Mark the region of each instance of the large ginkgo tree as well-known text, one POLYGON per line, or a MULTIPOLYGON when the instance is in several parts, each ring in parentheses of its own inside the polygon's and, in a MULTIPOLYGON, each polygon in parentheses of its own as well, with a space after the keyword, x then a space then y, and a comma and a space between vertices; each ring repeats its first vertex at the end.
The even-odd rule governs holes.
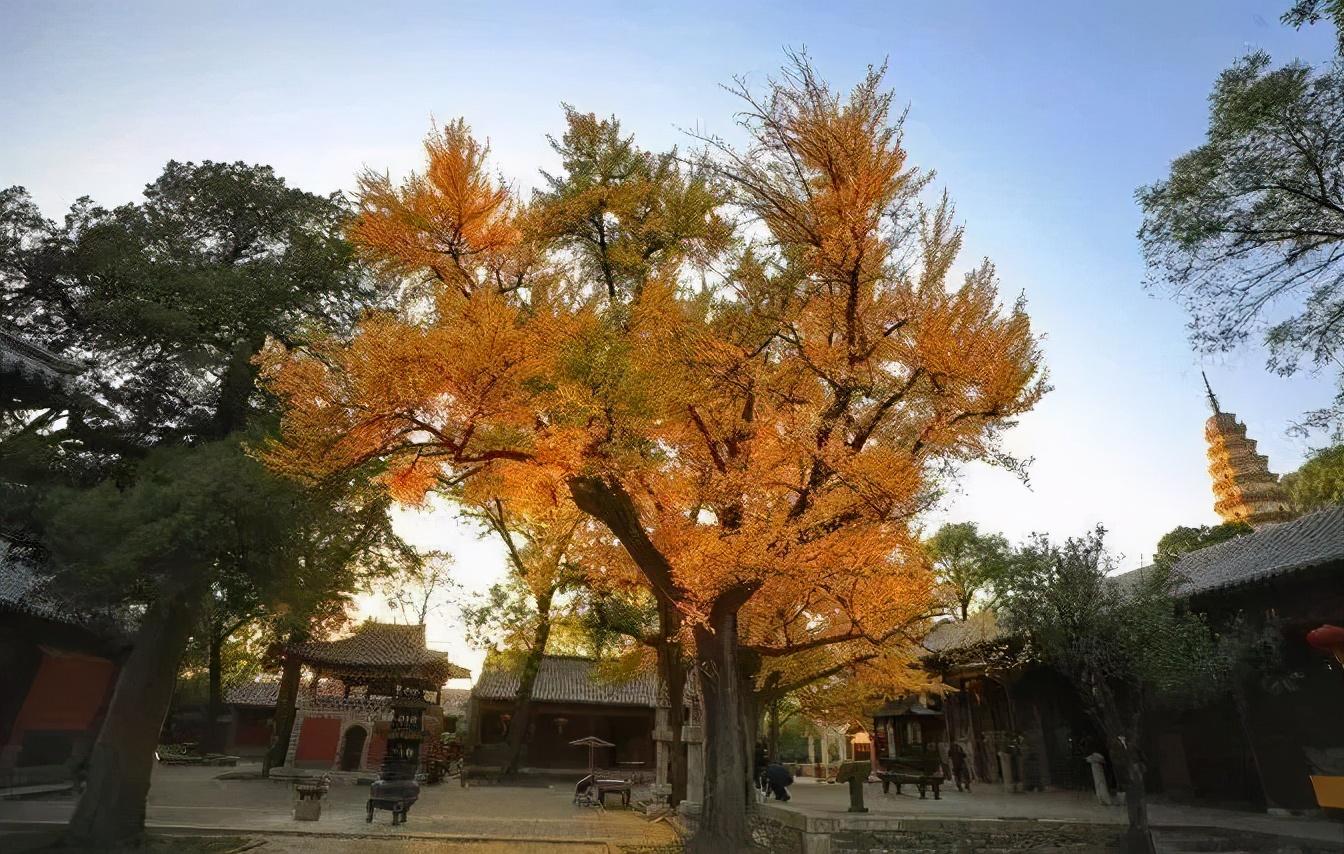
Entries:
POLYGON ((748 721, 754 668, 775 672, 814 649, 885 650, 929 604, 933 582, 914 526, 959 462, 981 458, 1013 466, 998 444, 999 434, 1046 391, 1037 341, 1021 301, 1004 308, 988 261, 953 274, 962 235, 947 200, 924 207, 925 176, 911 167, 878 69, 845 96, 818 79, 801 57, 757 95, 742 87, 745 148, 710 139, 693 158, 642 151, 611 121, 569 111, 567 132, 555 142, 564 165, 531 199, 519 199, 490 172, 487 149, 461 121, 430 134, 427 169, 397 184, 379 173, 364 176, 351 237, 364 256, 408 285, 401 310, 367 315, 354 337, 289 349, 277 341, 263 354, 263 381, 286 402, 283 440, 265 451, 271 465, 301 478, 320 479, 378 460, 392 496, 413 503, 433 490, 479 501, 502 496, 525 513, 529 499, 548 507, 561 494, 618 540, 659 604, 675 611, 698 671, 704 707, 707 777, 694 851, 747 848, 748 721))

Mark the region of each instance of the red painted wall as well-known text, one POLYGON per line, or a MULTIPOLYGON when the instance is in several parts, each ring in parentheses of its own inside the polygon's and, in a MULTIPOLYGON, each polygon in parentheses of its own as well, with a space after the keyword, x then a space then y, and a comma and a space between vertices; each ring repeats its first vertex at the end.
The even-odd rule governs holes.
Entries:
POLYGON ((379 769, 386 749, 386 739, 384 735, 375 732, 370 736, 371 740, 369 746, 367 757, 366 768, 371 769, 379 769))
POLYGON ((269 710, 258 710, 234 707, 237 718, 234 734, 234 744, 243 747, 265 747, 269 745, 271 728, 271 717, 273 713, 269 710))
POLYGON ((43 657, 23 705, 16 719, 10 741, 15 744, 22 742, 24 732, 31 730, 74 731, 88 729, 93 723, 111 687, 117 668, 109 660, 76 654, 54 653, 43 649, 43 657))
POLYGON ((334 718, 323 718, 307 717, 303 720, 294 761, 335 761, 342 720, 334 718))

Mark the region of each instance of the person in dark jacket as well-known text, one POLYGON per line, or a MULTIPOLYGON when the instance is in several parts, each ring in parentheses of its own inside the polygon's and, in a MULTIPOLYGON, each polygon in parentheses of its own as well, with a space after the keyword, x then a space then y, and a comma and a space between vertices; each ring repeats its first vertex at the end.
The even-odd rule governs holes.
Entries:
POLYGON ((794 783, 794 777, 785 766, 776 761, 767 765, 764 773, 767 785, 771 793, 778 801, 787 802, 791 798, 786 788, 794 783))
POLYGON ((970 792, 970 779, 966 753, 960 744, 953 741, 949 748, 948 753, 952 768, 952 775, 958 791, 963 791, 963 784, 966 792, 970 792))

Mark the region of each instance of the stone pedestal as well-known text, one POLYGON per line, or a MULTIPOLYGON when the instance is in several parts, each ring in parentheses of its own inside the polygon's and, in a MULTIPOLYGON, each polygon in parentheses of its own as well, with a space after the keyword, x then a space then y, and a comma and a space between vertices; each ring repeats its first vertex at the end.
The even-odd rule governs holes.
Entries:
POLYGON ((305 799, 296 801, 294 807, 294 819, 300 821, 319 821, 322 809, 322 801, 319 799, 305 799))
POLYGON ((837 775, 837 782, 848 783, 850 802, 848 812, 855 813, 867 813, 868 811, 864 803, 864 795, 863 786, 867 779, 870 772, 869 763, 854 761, 847 761, 842 764, 837 775))
POLYGON ((1010 751, 998 751, 998 759, 1004 793, 1021 792, 1021 784, 1017 777, 1014 756, 1010 751))
POLYGON ((695 725, 683 725, 682 730, 682 740, 686 744, 687 756, 687 799, 679 806, 679 810, 685 814, 696 815, 700 812, 705 780, 703 733, 702 727, 695 725))
POLYGON ((666 803, 670 796, 672 787, 669 775, 671 756, 672 731, 670 725, 671 710, 665 706, 659 706, 655 713, 655 727, 653 733, 655 745, 655 778, 650 791, 656 802, 666 803))
POLYGON ((1106 806, 1114 805, 1104 771, 1105 759, 1100 753, 1094 753, 1085 758, 1090 766, 1097 799, 1100 804, 1106 806))

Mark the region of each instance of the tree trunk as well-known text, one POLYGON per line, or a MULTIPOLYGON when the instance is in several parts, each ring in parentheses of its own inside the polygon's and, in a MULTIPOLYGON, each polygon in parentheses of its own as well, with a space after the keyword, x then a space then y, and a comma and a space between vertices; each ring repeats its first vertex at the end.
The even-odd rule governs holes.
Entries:
POLYGON ((222 648, 224 640, 221 636, 221 627, 212 624, 209 628, 210 635, 208 641, 208 690, 202 748, 204 752, 221 753, 224 747, 224 739, 220 719, 223 709, 222 684, 222 648))
POLYGON ((160 732, 170 704, 180 661, 202 603, 198 585, 189 585, 175 593, 166 593, 144 614, 131 651, 119 675, 104 722, 91 754, 86 789, 77 806, 68 828, 68 841, 75 847, 106 848, 135 839, 143 832, 147 796, 160 732))
POLYGON ((705 773, 705 791, 698 829, 687 845, 688 854, 736 854, 750 850, 750 833, 747 814, 750 769, 744 713, 745 705, 738 665, 737 608, 715 606, 711 611, 708 625, 697 626, 695 630, 697 660, 701 675, 701 691, 704 701, 705 773))
POLYGON ((688 758, 683 736, 685 694, 689 665, 685 658, 683 647, 679 640, 682 626, 679 611, 664 598, 658 598, 658 604, 660 641, 656 647, 660 679, 668 695, 670 739, 668 744, 669 756, 668 781, 670 786, 669 805, 674 808, 688 797, 688 758))
POLYGON ((767 749, 769 758, 775 762, 782 762, 780 751, 780 743, 782 726, 780 715, 780 698, 774 698, 769 705, 767 713, 767 749))
POLYGON ((1154 849, 1149 829, 1146 799, 1145 766, 1141 749, 1142 730, 1140 712, 1122 713, 1121 706, 1104 676, 1089 669, 1081 674, 1080 684, 1086 686, 1090 709, 1109 744, 1113 761, 1123 762, 1125 768, 1117 770, 1117 781, 1122 783, 1126 800, 1128 823, 1124 846, 1127 854, 1153 854, 1154 849))
POLYGON ((278 691, 269 750, 264 759, 262 773, 267 778, 272 768, 285 765, 295 717, 296 704, 301 674, 301 664, 296 660, 285 658, 278 691))
POLYGON ((232 348, 226 368, 220 382, 219 394, 214 415, 215 438, 223 438, 246 427, 249 411, 249 402, 256 389, 256 382, 259 369, 253 360, 266 341, 263 334, 253 334, 249 339, 237 341, 232 348))
POLYGON ((1245 684, 1238 675, 1233 674, 1231 681, 1231 691, 1236 709, 1241 730, 1252 760, 1256 775, 1256 781, 1264 799, 1266 808, 1272 810, 1280 806, 1272 797, 1269 789, 1265 784, 1265 775, 1262 767, 1260 751, 1250 719, 1250 703, 1245 684))
POLYGON ((1145 766, 1137 741, 1129 740, 1123 747, 1126 767, 1124 786, 1128 818, 1128 827, 1126 837, 1126 851, 1130 854, 1153 854, 1154 849, 1150 832, 1146 799, 1145 766))
POLYGON ((548 641, 551 628, 550 614, 555 588, 551 586, 538 600, 538 620, 531 648, 523 664, 515 706, 509 725, 508 744, 508 753, 502 772, 502 777, 509 778, 518 773, 523 746, 530 722, 531 700, 535 683, 548 641))

